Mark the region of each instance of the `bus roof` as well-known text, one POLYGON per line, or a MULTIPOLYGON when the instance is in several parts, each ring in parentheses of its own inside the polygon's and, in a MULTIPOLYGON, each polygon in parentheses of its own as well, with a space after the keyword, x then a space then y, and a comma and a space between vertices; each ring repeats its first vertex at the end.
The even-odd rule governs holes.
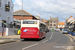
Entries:
POLYGON ((46 25, 46 23, 39 20, 20 20, 23 21, 38 21, 43 24, 46 25))

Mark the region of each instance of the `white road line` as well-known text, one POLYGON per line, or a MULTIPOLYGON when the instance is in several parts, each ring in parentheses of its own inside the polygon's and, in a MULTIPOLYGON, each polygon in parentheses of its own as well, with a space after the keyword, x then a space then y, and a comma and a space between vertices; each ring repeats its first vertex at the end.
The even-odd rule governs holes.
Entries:
POLYGON ((51 38, 50 36, 49 40, 52 39, 53 33, 52 31, 51 38))
POLYGON ((72 46, 68 46, 67 50, 73 50, 75 48, 72 46))
POLYGON ((38 43, 31 45, 24 48, 21 50, 24 50, 34 46, 38 45, 38 43))
POLYGON ((53 33, 52 31, 52 33, 49 40, 46 40, 41 43, 44 43, 52 39, 53 33))
POLYGON ((48 41, 49 40, 46 40, 41 43, 44 43, 48 41))

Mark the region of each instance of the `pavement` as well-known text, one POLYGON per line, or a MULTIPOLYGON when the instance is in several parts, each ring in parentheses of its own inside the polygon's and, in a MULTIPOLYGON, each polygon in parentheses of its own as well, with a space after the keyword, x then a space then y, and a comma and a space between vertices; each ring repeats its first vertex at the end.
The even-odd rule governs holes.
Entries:
POLYGON ((13 35, 9 36, 2 36, 4 37, 0 36, 0 44, 10 43, 13 42, 17 42, 15 41, 20 40, 20 35, 13 35))
MULTIPOLYGON (((59 32, 52 31, 54 32, 51 31, 47 33, 46 34, 46 38, 45 38, 41 40, 33 39, 23 40, 22 38, 22 40, 18 38, 16 38, 20 40, 17 42, 7 44, 1 45, 0 46, 0 50, 69 50, 68 47, 72 45, 73 45, 73 44, 69 38, 63 34, 62 34, 59 32)), ((70 49, 72 49, 71 47, 70 49)), ((11 37, 12 37, 12 36, 11 35, 11 37)), ((13 36, 13 38, 14 38, 14 37, 13 36)))
POLYGON ((20 35, 12 35, 8 36, 2 36, 4 37, 0 36, 0 38, 20 38, 20 35))
MULTIPOLYGON (((75 36, 73 36, 70 34, 65 34, 68 36, 72 38, 73 42, 75 42, 75 36)), ((61 31, 60 31, 61 33, 63 32, 61 31)))
MULTIPOLYGON (((75 42, 75 36, 73 36, 70 34, 65 34, 68 36, 72 38, 73 42, 75 42)), ((60 31, 61 33, 63 32, 61 31, 60 31)))
POLYGON ((67 34, 67 36, 71 37, 75 43, 75 36, 70 35, 72 34, 67 34))
MULTIPOLYGON (((75 36, 73 36, 70 34, 64 34, 67 36, 71 39, 72 43, 75 43, 75 36)), ((75 50, 75 44, 72 44, 73 47, 74 45, 74 49, 72 50, 75 50)), ((61 31, 60 31, 61 33, 63 32, 61 31)))
MULTIPOLYGON (((75 42, 75 36, 70 35, 72 34, 67 34, 67 36, 71 37, 71 38, 75 44, 75 42)), ((74 49, 72 50, 75 50, 75 45, 74 43, 72 46, 74 46, 74 49)))
POLYGON ((15 40, 11 40, 10 38, 10 40, 6 39, 4 40, 0 40, 0 44, 10 43, 13 42, 17 42, 15 40))

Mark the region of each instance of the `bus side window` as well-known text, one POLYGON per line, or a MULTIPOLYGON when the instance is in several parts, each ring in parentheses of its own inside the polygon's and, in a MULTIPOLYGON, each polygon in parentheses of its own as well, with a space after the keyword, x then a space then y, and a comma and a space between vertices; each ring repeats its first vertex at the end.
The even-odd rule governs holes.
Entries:
POLYGON ((40 32, 43 32, 44 30, 45 29, 40 29, 40 32))

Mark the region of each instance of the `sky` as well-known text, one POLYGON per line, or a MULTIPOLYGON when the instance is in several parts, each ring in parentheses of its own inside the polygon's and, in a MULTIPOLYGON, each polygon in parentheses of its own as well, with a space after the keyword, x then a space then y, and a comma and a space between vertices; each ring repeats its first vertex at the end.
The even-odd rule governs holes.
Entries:
MULTIPOLYGON (((65 22, 65 19, 70 17, 72 15, 74 18, 75 16, 75 8, 74 10, 75 6, 75 0, 23 0, 23 9, 29 13, 35 16, 39 16, 39 12, 41 16, 41 18, 42 18, 46 20, 49 20, 50 18, 50 16, 54 18, 56 18, 58 16, 60 22, 65 22)), ((12 0, 14 5, 14 12, 18 10, 22 9, 22 0, 12 0)))

